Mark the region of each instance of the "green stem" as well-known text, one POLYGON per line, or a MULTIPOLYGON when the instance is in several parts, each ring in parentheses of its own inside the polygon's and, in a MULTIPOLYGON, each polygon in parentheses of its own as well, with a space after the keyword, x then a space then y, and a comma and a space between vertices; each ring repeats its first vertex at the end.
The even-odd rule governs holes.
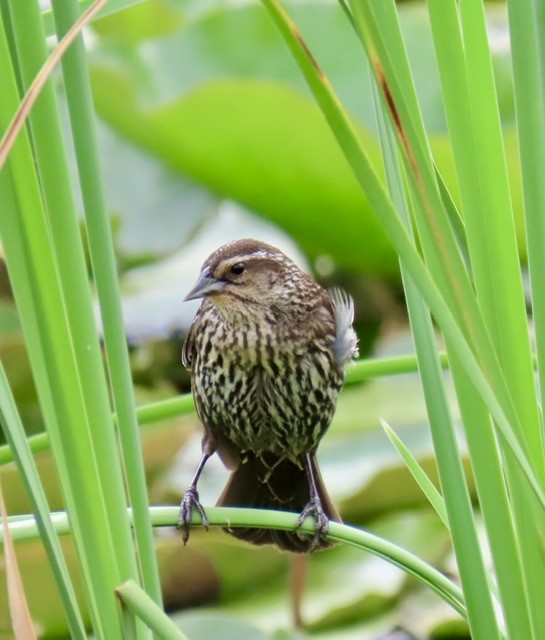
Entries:
MULTIPOLYGON (((440 572, 424 562, 414 555, 392 543, 366 531, 343 524, 331 522, 328 537, 332 541, 345 543, 378 556, 412 575, 430 587, 462 616, 466 616, 464 598, 461 589, 453 583, 440 572)), ((259 528, 263 527, 286 530, 292 530, 296 525, 298 514, 268 510, 215 507, 208 507, 206 511, 210 526, 226 527, 248 527, 259 528)), ((31 539, 37 537, 37 528, 33 517, 25 519, 9 519, 10 532, 14 541, 31 539)), ((178 523, 179 507, 150 507, 151 520, 154 526, 172 526, 178 523)), ((65 513, 54 513, 51 518, 58 534, 70 533, 68 521, 65 513)), ((314 522, 308 518, 299 529, 308 534, 314 533, 314 522)), ((193 513, 192 525, 201 525, 200 515, 193 513)), ((4 539, 0 531, 0 545, 4 539)))
MULTIPOLYGON (((416 356, 411 355, 386 358, 379 358, 357 361, 349 369, 347 373, 346 384, 353 384, 360 383, 373 378, 399 374, 416 372, 418 370, 416 356)), ((191 394, 185 394, 139 407, 136 411, 139 425, 143 426, 194 412, 194 403, 191 394)), ((42 433, 28 438, 28 443, 33 454, 49 450, 49 437, 47 433, 42 433)), ((13 461, 13 457, 9 445, 1 445, 0 450, 0 466, 13 461)), ((447 368, 448 364, 446 353, 439 353, 442 366, 447 368)))
POLYGON ((144 622, 148 628, 152 630, 159 638, 167 640, 187 640, 187 637, 152 599, 148 595, 137 583, 132 580, 128 580, 116 589, 116 594, 120 600, 124 609, 128 610, 132 615, 133 620, 127 619, 127 625, 132 628, 135 616, 144 622))

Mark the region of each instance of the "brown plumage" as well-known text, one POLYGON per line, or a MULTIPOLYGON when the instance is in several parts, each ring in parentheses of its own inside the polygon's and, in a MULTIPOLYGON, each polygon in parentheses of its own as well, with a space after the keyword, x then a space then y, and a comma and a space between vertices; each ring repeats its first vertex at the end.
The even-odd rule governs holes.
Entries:
POLYGON ((343 383, 346 367, 357 352, 357 340, 352 327, 353 303, 349 296, 339 290, 327 291, 276 248, 256 240, 246 239, 225 244, 204 262, 199 280, 185 300, 203 298, 184 346, 182 360, 192 374, 192 388, 198 414, 204 426, 203 455, 194 478, 181 503, 179 525, 187 542, 192 509, 197 508, 206 524, 206 516, 198 498, 197 481, 207 459, 216 451, 232 473, 217 506, 259 507, 300 513, 299 524, 312 515, 316 520, 316 535, 310 536, 299 532, 262 529, 230 529, 229 534, 257 545, 272 544, 286 551, 308 552, 331 545, 325 539, 329 520, 341 521, 322 481, 315 455, 319 443, 333 417, 338 393, 343 383))

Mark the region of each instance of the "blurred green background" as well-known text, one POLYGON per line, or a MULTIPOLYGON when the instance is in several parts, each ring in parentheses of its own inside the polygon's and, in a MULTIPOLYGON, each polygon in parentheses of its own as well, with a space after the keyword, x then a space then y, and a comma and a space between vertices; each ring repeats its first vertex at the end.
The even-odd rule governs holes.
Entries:
MULTIPOLYGON (((189 378, 180 361, 181 344, 197 305, 181 303, 208 254, 225 241, 241 237, 257 237, 280 247, 327 286, 339 284, 354 296, 362 355, 392 355, 412 352, 396 258, 272 23, 258 2, 227 0, 148 0, 95 23, 86 35, 99 125, 103 169, 122 286, 125 319, 138 402, 142 404, 189 391, 189 378)), ((302 613, 306 631, 291 631, 290 559, 272 549, 253 549, 218 532, 194 532, 186 549, 174 531, 159 531, 157 540, 166 604, 190 638, 216 637, 217 627, 210 623, 221 615, 223 638, 360 638, 386 638, 399 625, 418 638, 463 638, 467 627, 438 598, 383 561, 343 547, 310 558, 302 613)), ((446 533, 380 428, 380 417, 393 426, 432 476, 436 476, 424 404, 417 374, 407 374, 347 388, 340 399, 338 413, 318 452, 326 482, 345 520, 386 536, 454 575, 456 571, 446 533)), ((367 65, 363 53, 340 7, 332 0, 294 0, 284 3, 352 116, 363 143, 381 172, 367 65)), ((141 428, 152 503, 178 503, 200 455, 200 427, 194 416, 141 428)), ((458 196, 426 13, 422 4, 404 3, 400 9, 402 27, 436 161, 455 200, 458 196)), ((4 266, 0 260, 0 352, 29 434, 41 432, 42 424, 25 349, 4 266)), ((505 8, 500 2, 488 8, 489 30, 515 206, 520 221, 521 188, 513 123, 514 111, 505 8)), ((32 612, 46 637, 67 637, 61 610, 39 541, 19 544, 19 557, 32 612)), ((29 506, 15 469, 7 465, 0 474, 11 514, 28 512, 29 506)), ((206 469, 200 488, 204 505, 215 501, 228 474, 217 460, 206 469)), ((63 509, 52 459, 44 452, 38 458, 52 509, 63 509)), ((0 638, 11 637, 7 627, 5 580, 0 580, 0 638)), ((67 538, 66 553, 75 567, 74 553, 67 538)))

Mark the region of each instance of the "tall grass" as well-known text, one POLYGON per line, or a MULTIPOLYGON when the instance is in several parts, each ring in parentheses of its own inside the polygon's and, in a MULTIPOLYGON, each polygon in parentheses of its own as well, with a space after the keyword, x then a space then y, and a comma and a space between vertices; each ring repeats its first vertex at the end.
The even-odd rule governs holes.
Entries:
MULTIPOLYGON (((57 101, 53 84, 46 83, 29 117, 28 128, 19 134, 2 174, 3 210, 0 226, 8 268, 28 347, 34 378, 75 539, 93 627, 99 638, 123 638, 123 631, 113 590, 126 580, 143 581, 156 600, 160 600, 144 487, 141 460, 131 466, 139 475, 128 471, 124 461, 141 450, 125 436, 121 436, 125 451, 120 450, 111 410, 107 380, 94 320, 82 242, 71 188, 57 101), (144 514, 136 528, 138 545, 134 546, 123 482, 126 475, 135 513, 144 514)), ((76 44, 65 59, 65 82, 70 88, 70 106, 77 108, 84 122, 73 116, 72 125, 79 168, 90 173, 95 182, 82 181, 93 257, 100 250, 100 259, 94 261, 103 312, 108 321, 109 343, 115 345, 116 355, 109 358, 112 394, 116 402, 121 433, 130 428, 138 442, 126 352, 120 318, 112 245, 103 209, 96 153, 92 154, 94 120, 81 42, 76 44)), ((27 91, 48 55, 40 10, 36 2, 2 2, 0 83, 3 87, 0 108, 1 128, 6 129, 18 108, 21 92, 27 91)), ((76 2, 54 2, 55 16, 60 35, 79 11, 76 2)), ((142 636, 143 625, 137 626, 137 635, 142 636)))
MULTIPOLYGON (((371 167, 346 114, 287 14, 275 0, 264 0, 315 96, 329 124, 400 257, 448 517, 459 566, 471 630, 475 638, 500 638, 502 622, 494 611, 482 556, 479 550, 452 432, 452 426, 444 400, 429 320, 421 302, 426 303, 444 336, 476 479, 480 507, 485 520, 506 631, 510 638, 543 638, 543 611, 539 602, 545 576, 539 542, 544 530, 543 475, 544 462, 542 417, 534 377, 501 128, 482 1, 428 1, 429 10, 461 197, 461 215, 453 217, 452 202, 447 200, 426 137, 393 1, 355 0, 344 5, 364 47, 374 75, 380 102, 378 110, 386 122, 381 136, 389 192, 371 167), (413 234, 402 230, 403 221, 411 225, 413 234)), ((521 135, 521 154, 532 178, 525 179, 525 214, 535 234, 529 242, 530 265, 541 259, 545 237, 539 225, 545 214, 534 183, 543 151, 543 68, 537 45, 543 39, 534 4, 510 3, 518 129, 527 135, 529 117, 537 129, 533 145, 521 135), (532 96, 532 113, 525 114, 528 102, 519 96, 532 96)), ((532 271, 532 300, 536 299, 539 314, 543 272, 532 271)))
MULTIPOLYGON (((536 375, 527 319, 506 163, 483 7, 481 0, 427 0, 460 195, 460 211, 452 202, 434 162, 417 99, 393 0, 353 0, 341 3, 368 57, 372 73, 385 176, 376 173, 346 111, 279 0, 262 0, 299 67, 340 146, 398 254, 441 483, 441 494, 433 499, 444 511, 459 566, 462 590, 413 556, 368 534, 338 524, 331 527, 332 538, 369 549, 421 578, 468 619, 474 639, 538 640, 545 637, 545 612, 540 601, 545 588, 542 542, 545 528, 545 468, 543 423, 540 402, 545 382, 545 184, 541 176, 545 160, 544 25, 532 0, 509 0, 509 11, 533 317, 535 322, 536 375), (494 570, 490 573, 483 559, 442 380, 445 356, 438 351, 432 321, 443 334, 463 422, 494 570)), ((162 637, 182 637, 160 614, 161 599, 151 525, 176 521, 176 510, 148 509, 137 424, 192 410, 190 397, 136 410, 125 344, 115 266, 95 137, 95 121, 83 43, 79 38, 64 57, 62 71, 79 174, 92 266, 103 319, 107 370, 103 366, 65 152, 57 94, 47 81, 0 174, 0 233, 48 435, 27 441, 3 371, 0 367, 0 419, 10 446, 0 451, 1 463, 14 458, 23 473, 37 519, 12 521, 13 538, 39 534, 45 542, 73 637, 84 637, 83 625, 56 536, 67 528, 65 516, 50 518, 31 452, 50 446, 55 458, 95 633, 100 638, 143 637, 149 628, 162 637)), ((43 18, 36 2, 0 0, 0 128, 6 131, 48 55, 43 18)), ((291 527, 296 519, 292 515, 230 509, 210 509, 210 522, 218 525, 291 527)), ((53 0, 53 13, 44 19, 62 37, 76 21, 80 8, 75 0, 53 0)), ((396 371, 408 362, 360 363, 351 378, 396 371)), ((431 494, 430 486, 407 454, 416 475, 431 494)))

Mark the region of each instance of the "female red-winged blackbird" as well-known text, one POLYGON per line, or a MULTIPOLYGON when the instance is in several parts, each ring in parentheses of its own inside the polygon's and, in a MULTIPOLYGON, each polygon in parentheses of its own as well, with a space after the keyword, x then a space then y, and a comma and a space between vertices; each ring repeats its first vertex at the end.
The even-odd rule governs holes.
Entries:
POLYGON ((357 355, 357 339, 353 327, 353 301, 348 295, 337 289, 328 292, 278 249, 259 241, 246 239, 229 243, 216 250, 204 263, 197 283, 185 300, 203 298, 183 349, 183 364, 192 371, 192 389, 198 414, 204 426, 203 454, 195 475, 181 503, 179 525, 187 543, 192 509, 197 509, 206 525, 206 515, 199 501, 197 482, 207 460, 216 450, 232 473, 217 506, 253 507, 301 512, 296 529, 292 532, 249 528, 228 529, 229 534, 257 545, 272 544, 284 550, 302 553, 331 546, 324 538, 328 531, 329 519, 341 521, 322 481, 315 455, 319 442, 330 424, 348 363, 357 355), (297 531, 304 519, 315 517, 316 532, 313 537, 297 531))

